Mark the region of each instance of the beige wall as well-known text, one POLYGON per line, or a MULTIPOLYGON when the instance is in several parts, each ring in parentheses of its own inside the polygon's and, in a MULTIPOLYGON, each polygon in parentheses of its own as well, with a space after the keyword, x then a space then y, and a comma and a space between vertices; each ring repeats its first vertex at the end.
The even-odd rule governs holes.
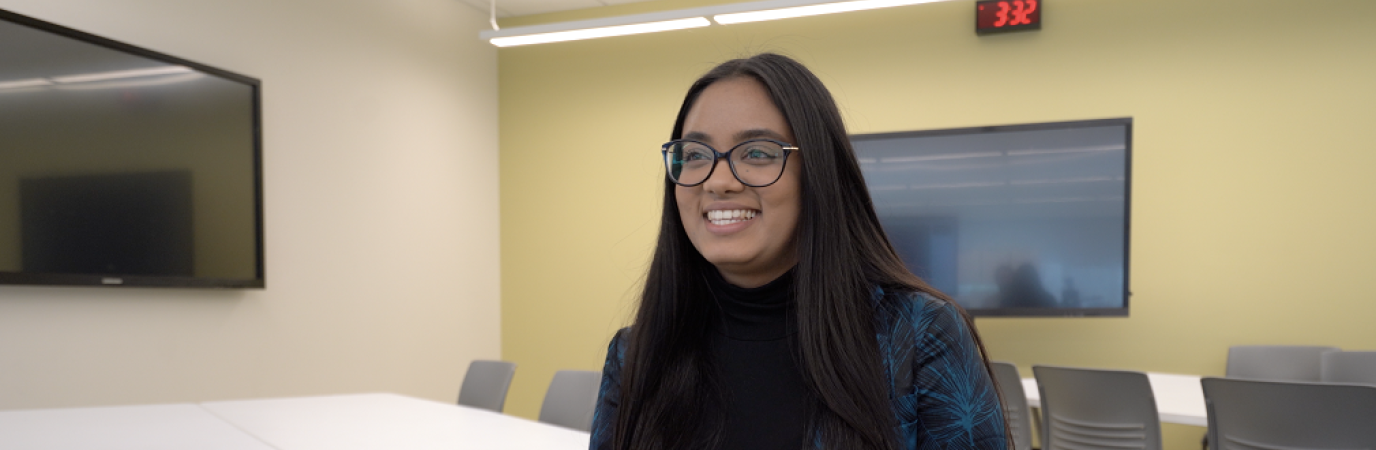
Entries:
MULTIPOLYGON (((1061 0, 1047 4, 1043 31, 977 38, 972 29, 973 1, 958 1, 834 15, 500 50, 503 307, 503 357, 521 364, 508 401, 508 412, 534 417, 549 377, 559 368, 600 369, 607 338, 627 322, 656 231, 661 176, 656 146, 667 140, 678 103, 691 81, 718 61, 766 50, 790 54, 814 69, 836 94, 852 132, 863 133, 1119 117, 1135 118, 1131 275, 1132 309, 1130 318, 977 320, 993 358, 1015 361, 1028 376, 1031 364, 1058 364, 1199 374, 1222 374, 1227 346, 1238 344, 1323 344, 1376 350, 1376 300, 1363 282, 1376 274, 1376 180, 1376 147, 1369 138, 1376 100, 1376 26, 1376 1, 1164 1, 1061 0)), ((1171 448, 1196 448, 1202 428, 1167 427, 1171 448)), ((563 19, 555 14, 523 23, 563 19)), ((665 1, 675 9, 691 2, 665 1)))
POLYGON ((263 93, 267 290, 120 289, 0 286, 0 409, 168 402, 380 391, 453 401, 469 359, 499 357, 499 331, 496 50, 474 37, 486 22, 484 14, 453 0, 197 0, 0 0, 1 8, 262 79, 263 93))

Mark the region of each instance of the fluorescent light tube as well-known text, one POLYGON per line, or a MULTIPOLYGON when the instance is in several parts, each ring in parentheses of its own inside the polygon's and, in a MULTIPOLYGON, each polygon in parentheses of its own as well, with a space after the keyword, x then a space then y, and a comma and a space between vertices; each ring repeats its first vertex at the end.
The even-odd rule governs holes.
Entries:
POLYGON ((501 47, 635 34, 690 28, 705 27, 713 23, 705 18, 712 17, 720 24, 737 23, 813 15, 934 2, 947 0, 856 0, 848 1, 808 0, 760 0, 677 10, 536 25, 481 31, 479 37, 501 47))
POLYGON ((711 26, 710 22, 705 17, 696 17, 683 19, 583 29, 524 35, 491 38, 490 42, 498 47, 502 47, 555 42, 637 34, 711 26))
POLYGON ((755 11, 714 15, 713 20, 722 25, 799 17, 862 10, 936 2, 944 0, 855 0, 843 2, 829 3, 755 11))
POLYGON ((53 83, 44 78, 35 78, 33 79, 28 79, 0 82, 0 90, 47 86, 53 83))
POLYGON ((180 74, 194 72, 189 68, 181 66, 164 66, 153 68, 104 72, 88 74, 64 76, 60 77, 52 77, 51 80, 62 84, 110 80, 115 79, 131 78, 163 75, 180 74))

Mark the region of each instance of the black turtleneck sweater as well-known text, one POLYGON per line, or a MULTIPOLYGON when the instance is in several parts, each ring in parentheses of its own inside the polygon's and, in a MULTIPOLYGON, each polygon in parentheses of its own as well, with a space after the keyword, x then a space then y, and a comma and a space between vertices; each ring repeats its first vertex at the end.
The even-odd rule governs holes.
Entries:
POLYGON ((714 271, 710 271, 708 282, 718 309, 711 333, 710 357, 718 371, 718 378, 726 394, 724 435, 720 449, 795 450, 803 448, 806 420, 805 401, 807 397, 801 369, 795 356, 796 334, 794 327, 795 302, 792 290, 793 271, 789 271, 772 282, 758 288, 742 288, 730 284, 714 271))

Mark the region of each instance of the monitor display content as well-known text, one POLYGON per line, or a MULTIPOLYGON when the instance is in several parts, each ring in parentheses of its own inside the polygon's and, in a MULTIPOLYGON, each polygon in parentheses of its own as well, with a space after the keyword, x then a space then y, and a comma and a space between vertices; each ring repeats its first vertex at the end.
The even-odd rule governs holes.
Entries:
POLYGON ((259 84, 257 80, 0 10, 0 284, 226 287, 260 287, 264 286, 260 174, 259 84))
POLYGON ((1128 275, 1131 118, 1088 121, 864 135, 852 137, 878 215, 890 240, 910 270, 976 315, 1051 316, 1128 315, 1128 275))

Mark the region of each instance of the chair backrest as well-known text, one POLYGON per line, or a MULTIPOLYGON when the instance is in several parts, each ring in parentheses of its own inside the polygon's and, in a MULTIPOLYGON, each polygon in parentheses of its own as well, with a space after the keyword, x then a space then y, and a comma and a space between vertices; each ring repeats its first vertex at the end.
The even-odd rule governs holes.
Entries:
POLYGON ((554 375, 543 401, 538 421, 558 425, 583 431, 590 431, 601 378, 600 372, 588 371, 562 370, 554 375))
POLYGON ((1312 382, 1271 381, 1210 377, 1201 381, 1208 408, 1210 439, 1217 450, 1288 449, 1374 449, 1376 443, 1376 386, 1312 382))
POLYGON ((516 367, 514 363, 501 361, 479 360, 474 360, 470 364, 463 381, 457 403, 461 405, 486 409, 497 412, 503 412, 505 399, 516 367))
POLYGON ((1327 382, 1348 383, 1376 384, 1376 351, 1330 351, 1323 354, 1321 358, 1321 381, 1327 382))
POLYGON ((1159 417, 1148 376, 1141 372, 1042 366, 1034 366, 1033 370, 1039 386, 1043 423, 1042 448, 1048 450, 1066 450, 1090 448, 1127 448, 1157 450, 1162 448, 1159 417))
POLYGON ((990 362, 996 383, 1002 396, 1002 403, 1005 419, 1011 432, 1015 450, 1032 450, 1031 414, 1018 370, 1015 365, 1007 362, 997 361, 990 362))
POLYGON ((1226 376, 1232 378, 1242 378, 1287 381, 1321 381, 1320 362, 1323 353, 1339 349, 1335 347, 1317 346, 1234 346, 1229 349, 1227 361, 1226 376))

